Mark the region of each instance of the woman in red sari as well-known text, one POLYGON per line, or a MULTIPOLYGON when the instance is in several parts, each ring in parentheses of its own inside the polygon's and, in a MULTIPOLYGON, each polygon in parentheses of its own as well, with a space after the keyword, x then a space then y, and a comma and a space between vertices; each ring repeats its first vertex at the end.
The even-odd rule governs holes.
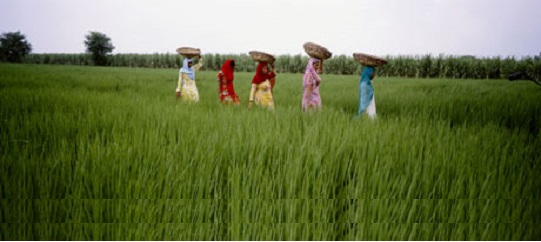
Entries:
POLYGON ((221 70, 218 74, 219 93, 220 99, 221 104, 229 104, 240 105, 240 100, 237 94, 235 93, 233 84, 235 63, 234 60, 228 59, 223 65, 221 70))

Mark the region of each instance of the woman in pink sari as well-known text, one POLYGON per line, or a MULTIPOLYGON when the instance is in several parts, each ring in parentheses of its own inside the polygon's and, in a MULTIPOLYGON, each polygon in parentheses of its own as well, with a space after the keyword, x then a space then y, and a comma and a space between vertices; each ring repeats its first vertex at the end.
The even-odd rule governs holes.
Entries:
POLYGON ((314 58, 310 58, 303 78, 303 87, 304 91, 302 101, 302 107, 303 111, 317 110, 321 109, 321 98, 319 92, 319 87, 321 80, 318 73, 322 72, 320 68, 321 60, 314 58))

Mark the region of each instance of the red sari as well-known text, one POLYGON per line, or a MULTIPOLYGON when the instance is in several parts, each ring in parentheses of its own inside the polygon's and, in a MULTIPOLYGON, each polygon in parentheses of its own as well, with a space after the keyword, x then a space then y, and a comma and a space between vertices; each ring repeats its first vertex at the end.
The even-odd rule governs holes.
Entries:
POLYGON ((223 65, 221 70, 218 74, 219 94, 220 98, 220 102, 224 104, 229 104, 231 103, 236 105, 240 105, 240 100, 237 94, 235 93, 233 84, 234 76, 234 66, 231 65, 234 64, 234 60, 228 59, 223 65))

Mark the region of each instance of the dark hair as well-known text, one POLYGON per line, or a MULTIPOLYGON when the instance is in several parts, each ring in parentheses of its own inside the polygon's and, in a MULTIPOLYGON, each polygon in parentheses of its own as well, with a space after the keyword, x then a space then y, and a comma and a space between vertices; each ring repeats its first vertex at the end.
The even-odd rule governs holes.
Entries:
POLYGON ((230 63, 231 68, 232 67, 235 67, 235 62, 233 59, 230 63))

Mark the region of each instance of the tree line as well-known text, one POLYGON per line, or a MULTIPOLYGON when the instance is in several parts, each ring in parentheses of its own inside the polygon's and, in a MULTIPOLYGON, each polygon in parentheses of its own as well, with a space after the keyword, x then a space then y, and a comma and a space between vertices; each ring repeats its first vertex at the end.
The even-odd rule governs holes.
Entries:
MULTIPOLYGON (((528 73, 532 76, 541 77, 541 52, 538 56, 530 56, 518 59, 514 57, 487 57, 479 58, 472 56, 436 55, 417 55, 385 56, 389 64, 377 69, 378 75, 390 77, 417 78, 487 79, 500 79, 518 71, 528 73)), ((6 33, 1 35, 0 57, 1 61, 19 62, 33 64, 49 64, 120 67, 155 68, 180 68, 182 64, 182 56, 173 53, 157 54, 110 54, 115 48, 112 44, 111 39, 104 34, 97 32, 90 32, 85 37, 86 54, 31 54, 31 45, 19 31, 15 33, 6 33)), ((202 70, 219 71, 226 59, 234 59, 236 63, 236 70, 244 72, 255 72, 256 64, 248 54, 215 54, 207 53, 202 55, 205 63, 202 70)), ((352 56, 338 55, 324 62, 324 73, 347 75, 360 73, 362 67, 352 56)), ((309 57, 305 55, 299 54, 295 55, 276 55, 275 67, 278 72, 295 73, 303 73, 309 57)))

